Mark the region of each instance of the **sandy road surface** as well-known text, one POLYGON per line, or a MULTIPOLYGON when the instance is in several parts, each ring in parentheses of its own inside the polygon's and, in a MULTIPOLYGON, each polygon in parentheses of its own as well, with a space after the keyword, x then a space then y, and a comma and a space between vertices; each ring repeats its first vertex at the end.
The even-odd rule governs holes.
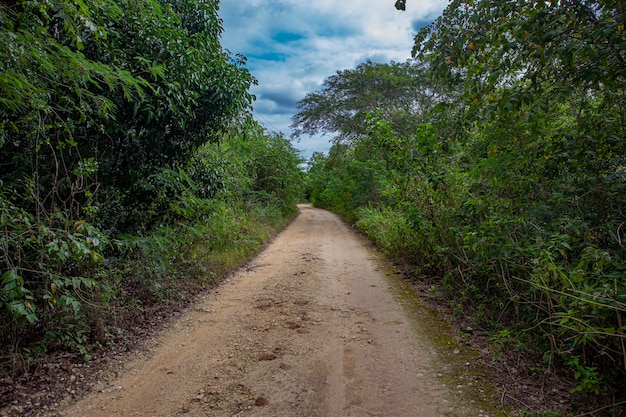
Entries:
POLYGON ((449 387, 440 373, 447 368, 440 361, 436 347, 393 296, 385 272, 375 254, 334 215, 303 204, 300 216, 258 257, 173 324, 171 329, 159 338, 149 355, 134 360, 122 376, 103 385, 99 391, 62 411, 65 416, 271 416, 275 417, 310 416, 385 416, 389 417, 472 416, 486 415, 459 393, 460 386, 449 387))

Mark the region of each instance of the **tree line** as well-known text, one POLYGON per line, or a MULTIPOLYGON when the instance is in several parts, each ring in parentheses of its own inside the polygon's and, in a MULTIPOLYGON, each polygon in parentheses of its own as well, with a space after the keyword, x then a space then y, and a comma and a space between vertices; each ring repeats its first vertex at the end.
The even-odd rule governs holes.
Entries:
MULTIPOLYGON (((576 383, 573 394, 585 402, 600 394, 617 404, 625 400, 623 382, 626 375, 626 54, 626 8, 621 1, 512 1, 452 0, 441 17, 417 33, 412 60, 402 63, 365 63, 328 77, 321 89, 304 97, 293 120, 294 137, 318 133, 334 135, 329 154, 315 153, 309 162, 308 193, 314 204, 336 211, 353 223, 416 278, 442 285, 460 313, 471 311, 490 334, 493 346, 534 352, 540 370, 565 369, 576 383)), ((412 5, 396 2, 399 10, 412 5)))
MULTIPOLYGON (((256 81, 245 67, 245 57, 232 55, 219 44, 222 30, 217 1, 169 0, 50 0, 40 1, 2 0, 0 8, 0 248, 0 375, 18 378, 38 365, 47 355, 67 351, 85 360, 154 314, 160 314, 218 279, 258 251, 272 233, 295 215, 302 188, 301 158, 284 135, 267 131, 251 118, 252 96, 248 90, 256 81)), ((13 398, 9 384, 0 388, 0 407, 13 398)))

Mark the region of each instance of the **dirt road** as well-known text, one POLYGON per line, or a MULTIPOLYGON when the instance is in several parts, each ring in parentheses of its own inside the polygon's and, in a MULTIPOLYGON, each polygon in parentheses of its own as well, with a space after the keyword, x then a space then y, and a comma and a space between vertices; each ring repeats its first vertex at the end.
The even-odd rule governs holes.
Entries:
POLYGON ((159 337, 150 353, 133 361, 123 375, 102 385, 97 392, 64 410, 65 416, 268 416, 276 417, 315 416, 333 417, 346 416, 428 417, 433 416, 487 416, 477 404, 474 392, 466 395, 472 384, 460 385, 445 376, 451 365, 443 362, 439 353, 442 348, 393 294, 397 289, 373 251, 335 216, 302 204, 300 216, 258 257, 173 324, 171 330, 159 337))

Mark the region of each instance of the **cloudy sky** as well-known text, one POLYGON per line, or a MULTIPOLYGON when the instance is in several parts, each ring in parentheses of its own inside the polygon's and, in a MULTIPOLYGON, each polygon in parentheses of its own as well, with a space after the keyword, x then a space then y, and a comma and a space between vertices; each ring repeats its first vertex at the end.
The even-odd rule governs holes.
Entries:
MULTIPOLYGON (((224 30, 221 45, 233 53, 245 55, 248 59, 247 66, 260 84, 252 89, 257 98, 254 107, 255 118, 269 130, 283 132, 288 138, 291 134, 290 126, 292 117, 296 112, 296 103, 308 93, 319 90, 324 79, 334 74, 338 70, 350 69, 367 60, 378 62, 403 62, 411 56, 412 40, 418 29, 426 25, 439 16, 447 4, 447 0, 408 0, 406 12, 397 11, 394 6, 395 0, 221 0, 220 15, 223 20, 224 30)), ((326 152, 330 146, 329 136, 304 138, 293 145, 308 157, 314 151, 326 152)))

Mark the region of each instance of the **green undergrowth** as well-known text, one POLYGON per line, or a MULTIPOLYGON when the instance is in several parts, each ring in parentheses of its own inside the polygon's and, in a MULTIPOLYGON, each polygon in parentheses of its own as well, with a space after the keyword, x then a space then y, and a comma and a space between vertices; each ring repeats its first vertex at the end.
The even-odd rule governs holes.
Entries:
MULTIPOLYGON (((117 343, 127 336, 181 308, 193 300, 197 294, 216 285, 236 269, 255 256, 270 239, 295 216, 295 210, 284 213, 276 207, 257 205, 231 205, 216 200, 210 216, 202 221, 159 228, 144 236, 122 236, 109 242, 105 257, 97 268, 83 270, 82 278, 53 277, 46 285, 28 289, 22 285, 22 296, 31 300, 32 311, 22 316, 16 310, 14 320, 2 325, 2 337, 5 344, 1 354, 8 359, 0 369, 1 375, 14 378, 30 371, 48 360, 56 353, 67 352, 80 361, 90 361, 104 349, 117 343)), ((9 280, 4 276, 5 290, 9 280)))
MULTIPOLYGON (((0 333, 1 349, 0 378, 19 379, 29 384, 33 370, 50 361, 59 353, 80 361, 89 361, 109 346, 125 343, 128 335, 139 334, 193 300, 195 295, 215 285, 259 252, 262 247, 297 214, 296 204, 301 198, 303 174, 299 167, 300 158, 286 139, 279 135, 270 134, 251 122, 244 140, 234 132, 223 144, 208 144, 198 149, 193 160, 177 169, 165 169, 136 183, 131 193, 144 195, 145 200, 106 206, 107 202, 101 202, 95 215, 89 216, 55 207, 37 212, 23 203, 39 201, 28 190, 19 192, 12 184, 0 185, 0 333)), ((0 397, 8 401, 12 398, 8 392, 0 397)))

